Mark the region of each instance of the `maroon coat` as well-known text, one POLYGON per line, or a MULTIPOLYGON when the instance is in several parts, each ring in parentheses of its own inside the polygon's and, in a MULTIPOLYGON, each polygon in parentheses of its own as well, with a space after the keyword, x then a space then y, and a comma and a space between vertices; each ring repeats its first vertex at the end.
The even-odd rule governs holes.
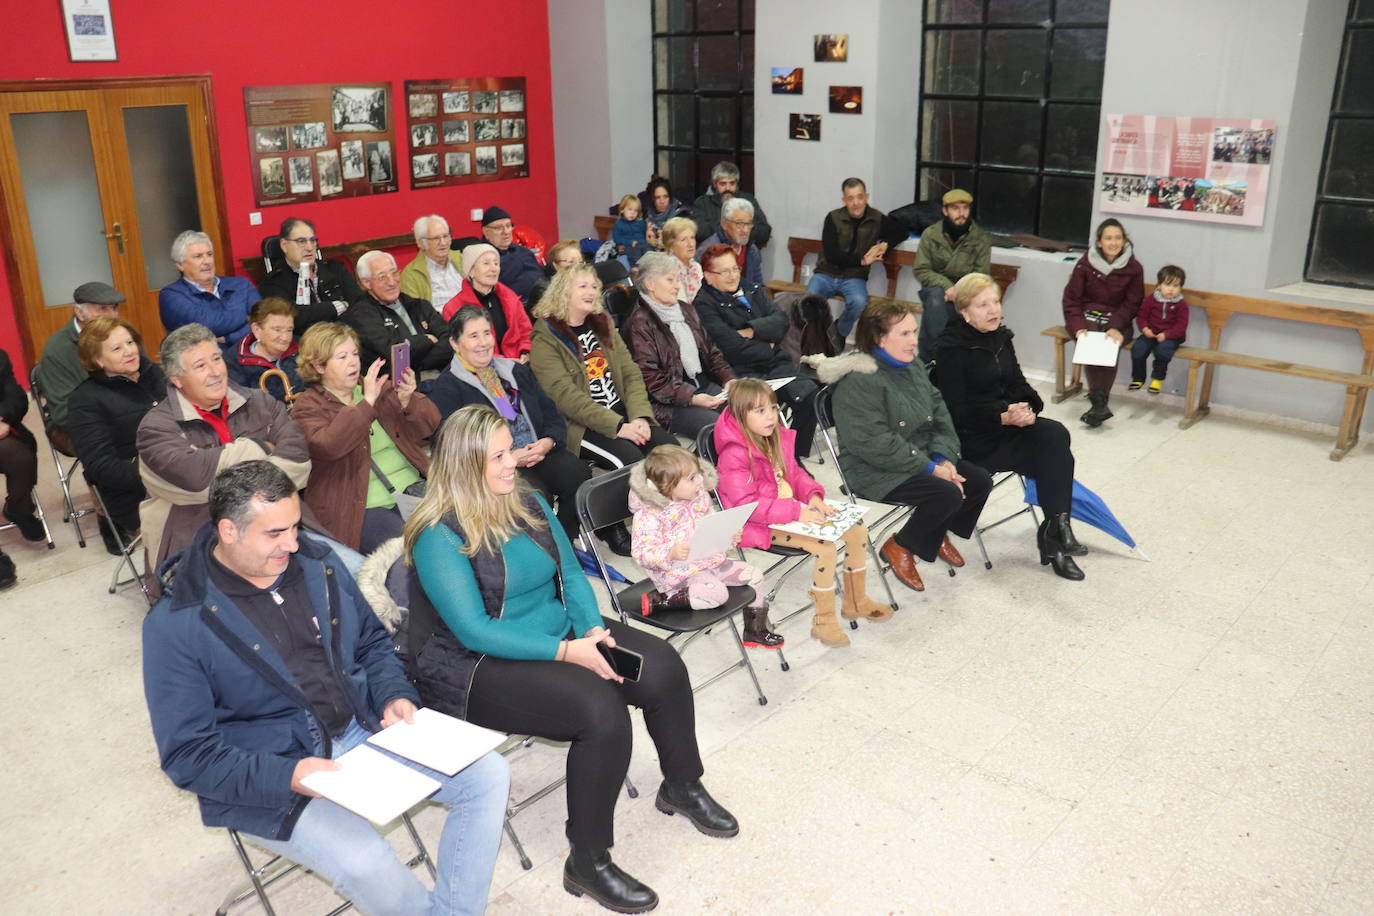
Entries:
POLYGON ((1141 330, 1148 328, 1155 333, 1163 333, 1167 339, 1181 341, 1185 339, 1189 321, 1189 308, 1186 300, 1182 299, 1172 303, 1162 303, 1152 293, 1144 297, 1137 314, 1136 323, 1141 330))
MULTIPOLYGON (((685 371, 676 339, 663 321, 641 300, 625 319, 621 332, 642 375, 653 406, 656 421, 665 428, 670 427, 675 408, 690 405, 696 387, 685 380, 685 371)), ((693 306, 684 302, 680 306, 697 346, 703 373, 722 385, 735 378, 735 374, 723 355, 706 333, 693 306)))
POLYGON ((1104 272, 1105 264, 1101 256, 1094 250, 1083 256, 1076 264, 1063 294, 1063 309, 1067 331, 1072 337, 1082 330, 1118 330, 1123 336, 1123 345, 1130 342, 1132 335, 1131 325, 1143 296, 1143 269, 1132 254, 1126 253, 1129 259, 1126 264, 1104 272), (1084 317, 1085 310, 1096 310, 1110 315, 1106 326, 1100 327, 1084 317))

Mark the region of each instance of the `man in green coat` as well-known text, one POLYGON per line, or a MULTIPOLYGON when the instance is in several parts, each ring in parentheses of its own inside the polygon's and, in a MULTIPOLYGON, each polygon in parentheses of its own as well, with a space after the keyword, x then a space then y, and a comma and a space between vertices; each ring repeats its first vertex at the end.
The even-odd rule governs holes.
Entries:
POLYGON ((921 285, 920 294, 923 310, 919 334, 919 358, 927 364, 934 356, 937 341, 947 321, 954 316, 954 308, 950 298, 950 290, 957 281, 969 273, 990 273, 990 238, 971 218, 972 196, 966 191, 956 188, 944 193, 942 200, 943 220, 926 228, 921 237, 916 256, 914 271, 921 285))

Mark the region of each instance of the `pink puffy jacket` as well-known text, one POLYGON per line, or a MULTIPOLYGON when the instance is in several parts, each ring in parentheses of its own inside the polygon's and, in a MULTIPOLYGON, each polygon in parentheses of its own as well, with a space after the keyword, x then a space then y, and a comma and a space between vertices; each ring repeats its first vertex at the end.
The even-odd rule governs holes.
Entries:
POLYGON ((777 429, 784 458, 784 476, 795 494, 793 499, 780 499, 773 471, 767 458, 749 445, 732 413, 727 408, 715 426, 714 440, 718 456, 717 468, 719 476, 717 492, 723 505, 728 508, 757 500, 759 503, 744 526, 740 543, 742 547, 764 549, 771 545, 770 525, 797 521, 802 507, 815 495, 824 496, 824 488, 795 461, 795 431, 781 426, 777 429))

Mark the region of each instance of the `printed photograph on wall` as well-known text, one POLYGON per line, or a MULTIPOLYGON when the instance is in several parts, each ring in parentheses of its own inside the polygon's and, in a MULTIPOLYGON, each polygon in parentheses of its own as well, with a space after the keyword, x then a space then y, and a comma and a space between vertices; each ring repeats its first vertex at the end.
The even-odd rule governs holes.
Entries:
POLYGON ((384 131, 387 127, 387 90, 379 88, 353 87, 339 87, 332 90, 332 122, 334 132, 363 132, 384 131))
POLYGON ((804 82, 804 68, 771 68, 771 82, 773 94, 799 94, 803 92, 804 82))
POLYGON ((367 151, 367 158, 368 180, 373 183, 387 183, 394 180, 394 176, 391 143, 387 141, 366 143, 367 151))
POLYGON ((278 197, 286 194, 286 182, 284 166, 282 159, 278 157, 259 160, 260 182, 263 193, 268 197, 278 197))
POLYGON ((862 114, 862 87, 856 86, 830 86, 829 91, 829 113, 844 114, 862 114))
POLYGON ((425 178, 434 177, 438 172, 438 153, 433 153, 417 155, 412 157, 412 173, 414 178, 425 178))
POLYGON ((443 109, 444 114, 463 113, 470 111, 470 99, 468 91, 450 91, 442 93, 443 109))
POLYGON ((509 144, 501 146, 501 165, 504 167, 511 167, 525 164, 525 149, 523 144, 509 144))
POLYGON ((476 119, 473 123, 474 139, 479 142, 493 140, 499 138, 499 119, 492 118, 490 119, 476 119))
POLYGON ((501 112, 524 112, 524 94, 523 90, 517 89, 504 89, 499 91, 499 107, 501 112))
POLYGON ((339 151, 330 149, 317 152, 315 156, 320 193, 322 197, 337 195, 343 191, 343 180, 341 172, 339 151))
POLYGON ((477 175, 495 174, 497 170, 497 146, 479 146, 475 148, 476 164, 476 171, 477 175))
POLYGON ((346 141, 340 144, 340 151, 342 162, 342 178, 346 181, 363 179, 365 176, 363 142, 356 140, 352 141, 346 141))
POLYGON ((1268 165, 1271 157, 1274 137, 1274 129, 1243 129, 1235 127, 1217 127, 1214 132, 1212 161, 1217 162, 1268 165))
POLYGON ((469 142, 469 122, 465 120, 443 122, 443 141, 445 145, 462 144, 469 142))
POLYGON ((313 162, 311 156, 298 156, 289 158, 290 188, 292 194, 301 194, 308 193, 314 190, 313 162))
POLYGON ((445 154, 445 174, 449 176, 465 176, 471 173, 471 154, 466 152, 450 152, 445 154))
POLYGON ((529 177, 527 142, 529 122, 525 115, 529 104, 525 77, 469 77, 448 79, 406 80, 403 87, 408 99, 424 96, 432 96, 443 113, 424 118, 413 114, 407 105, 412 189, 425 189, 484 181, 529 177))
POLYGON ((292 145, 295 150, 306 150, 320 148, 326 145, 327 139, 324 122, 311 122, 313 123, 297 124, 292 126, 292 145))
POLYGON ((288 128, 284 126, 256 128, 255 132, 256 148, 258 152, 285 152, 288 148, 288 128))
POLYGON ((502 139, 521 139, 525 137, 525 119, 521 118, 503 118, 501 121, 501 129, 500 134, 502 139))
POLYGON ((494 91, 479 91, 473 93, 472 106, 472 110, 476 113, 487 114, 496 113, 498 110, 498 92, 494 91))
POLYGON ((789 138, 797 140, 812 141, 819 141, 821 133, 821 116, 817 114, 808 114, 790 113, 789 118, 789 138))
POLYGON ((815 34, 814 39, 814 61, 819 62, 843 62, 848 60, 848 34, 815 34))
POLYGON ((438 143, 438 133, 434 123, 429 122, 410 125, 411 147, 422 147, 433 146, 438 143))
POLYGON ((411 118, 432 118, 438 114, 438 96, 430 93, 417 93, 408 96, 408 113, 411 118))

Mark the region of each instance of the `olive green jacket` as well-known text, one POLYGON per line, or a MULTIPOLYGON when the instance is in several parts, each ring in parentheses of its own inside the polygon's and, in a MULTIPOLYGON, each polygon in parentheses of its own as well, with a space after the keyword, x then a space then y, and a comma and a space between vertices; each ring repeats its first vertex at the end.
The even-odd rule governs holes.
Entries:
POLYGON ((822 382, 834 386, 832 407, 839 443, 839 461, 845 477, 858 496, 882 501, 892 490, 915 475, 924 473, 936 453, 956 463, 961 456, 959 439, 950 414, 939 391, 931 384, 924 366, 917 360, 905 367, 890 367, 867 353, 852 351, 836 357, 810 360, 822 382))
POLYGON ((956 244, 952 244, 944 230, 943 220, 928 226, 921 235, 913 269, 922 287, 950 288, 964 275, 977 272, 988 274, 991 262, 991 238, 975 223, 971 224, 969 230, 956 244))

